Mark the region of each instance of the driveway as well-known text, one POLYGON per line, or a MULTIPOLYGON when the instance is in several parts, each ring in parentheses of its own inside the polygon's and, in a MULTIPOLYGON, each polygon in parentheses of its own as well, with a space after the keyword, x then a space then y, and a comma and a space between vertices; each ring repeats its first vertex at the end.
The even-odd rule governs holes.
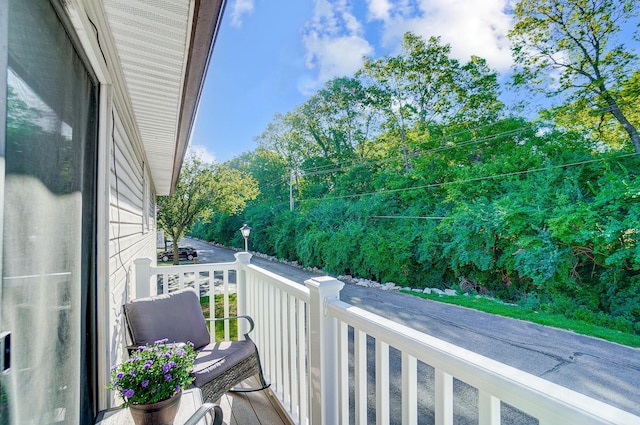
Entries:
MULTIPOLYGON (((341 300, 425 333, 556 383, 640 416, 640 350, 554 328, 485 313, 470 309, 418 298, 407 294, 346 284, 340 295, 341 300)), ((250 262, 302 284, 307 278, 319 275, 277 262, 273 262, 254 256, 250 262)), ((220 261, 234 261, 233 251, 190 239, 188 243, 197 248, 199 262, 220 261)), ((471 405, 478 404, 472 391, 464 403, 471 405)), ((469 392, 464 383, 455 381, 461 393, 469 392)), ((502 423, 527 423, 526 418, 502 423)), ((420 397, 430 397, 428 389, 420 397)), ((465 419, 455 423, 467 423, 465 419)), ((423 372, 430 373, 427 367, 423 372)), ((421 416, 429 414, 427 410, 421 416)))

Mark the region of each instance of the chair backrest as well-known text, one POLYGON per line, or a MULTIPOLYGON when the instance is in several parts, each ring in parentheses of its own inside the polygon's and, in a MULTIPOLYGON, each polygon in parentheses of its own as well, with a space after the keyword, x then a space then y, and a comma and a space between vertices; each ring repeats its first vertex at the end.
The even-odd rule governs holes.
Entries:
POLYGON ((124 310, 130 334, 134 345, 145 345, 166 338, 171 342, 192 342, 197 349, 209 344, 210 337, 196 291, 191 288, 187 288, 167 294, 152 297, 136 299, 124 305, 124 310))

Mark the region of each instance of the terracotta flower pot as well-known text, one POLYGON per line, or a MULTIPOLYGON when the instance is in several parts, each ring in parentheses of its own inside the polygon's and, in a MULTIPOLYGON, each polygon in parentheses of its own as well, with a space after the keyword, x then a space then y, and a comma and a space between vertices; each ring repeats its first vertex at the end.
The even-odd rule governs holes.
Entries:
POLYGON ((143 405, 130 405, 129 409, 135 424, 138 425, 173 425, 176 416, 178 411, 181 397, 181 392, 179 392, 168 399, 156 403, 143 405))

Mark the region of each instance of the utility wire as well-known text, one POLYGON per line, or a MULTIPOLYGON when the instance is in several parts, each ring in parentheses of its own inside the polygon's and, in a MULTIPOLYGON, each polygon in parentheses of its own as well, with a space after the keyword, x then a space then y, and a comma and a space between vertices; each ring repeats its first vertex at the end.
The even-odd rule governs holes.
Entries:
MULTIPOLYGON (((444 140, 451 139, 459 135, 475 132, 475 131, 487 129, 503 123, 503 121, 499 121, 491 124, 487 124, 478 126, 468 129, 460 130, 456 132, 446 135, 442 135, 438 138, 437 138, 432 141, 436 142, 444 140)), ((335 164, 328 164, 299 170, 305 173, 323 169, 324 168, 335 166, 341 164, 339 163, 335 164)), ((535 123, 528 123, 521 128, 529 127, 535 125, 535 123)), ((500 132, 495 135, 501 134, 500 132)))
MULTIPOLYGON (((535 123, 530 123, 521 127, 514 129, 492 134, 478 138, 475 138, 455 144, 446 146, 441 146, 424 150, 419 150, 408 155, 414 158, 422 156, 423 154, 445 150, 453 149, 471 144, 474 144, 504 136, 519 133, 535 125, 535 123)), ((300 170, 306 176, 321 174, 326 171, 321 168, 334 167, 338 167, 328 171, 339 171, 345 169, 344 167, 340 167, 341 162, 336 164, 329 164, 322 166, 309 168, 300 170), (317 170, 321 172, 311 172, 317 170)), ((432 142, 452 141, 455 136, 475 131, 484 127, 476 127, 478 128, 461 131, 433 139, 432 142)), ((346 167, 347 169, 354 166, 371 165, 394 161, 401 158, 400 153, 396 156, 391 158, 386 158, 379 160, 354 164, 346 167)), ((348 163, 353 163, 354 160, 349 160, 348 163)), ((484 126, 485 129, 491 126, 484 126)))
MULTIPOLYGON (((440 146, 433 148, 418 151, 411 154, 410 157, 417 158, 427 154, 455 149, 497 139, 499 138, 518 134, 535 125, 531 123, 518 128, 477 138, 446 146, 440 146)), ((309 177, 317 175, 327 174, 336 172, 345 171, 358 166, 366 166, 377 165, 394 161, 400 158, 398 155, 397 157, 387 158, 375 161, 371 161, 353 164, 353 159, 349 161, 350 165, 340 167, 340 163, 298 170, 304 173, 304 177, 309 177), (336 168, 321 170, 319 168, 333 166, 336 168), (319 170, 314 172, 309 172, 309 170, 319 170)), ((475 130, 475 129, 463 131, 434 140, 434 142, 438 142, 451 139, 455 135, 475 130)), ((267 187, 273 186, 288 176, 282 176, 265 185, 267 187)))
MULTIPOLYGON (((519 128, 496 134, 489 135, 476 139, 465 141, 447 146, 440 146, 415 152, 409 155, 412 158, 419 158, 427 154, 455 149, 472 145, 496 139, 500 137, 514 135, 523 132, 526 128, 522 127, 519 128)), ((396 160, 400 157, 393 157, 379 160, 355 164, 343 167, 339 167, 332 169, 303 174, 306 177, 348 170, 357 166, 368 166, 391 162, 396 160)))
POLYGON ((601 158, 551 166, 513 172, 497 174, 493 175, 454 181, 449 182, 435 183, 420 186, 404 188, 385 190, 380 191, 331 197, 302 199, 297 202, 304 202, 330 200, 344 199, 382 194, 387 194, 403 192, 414 190, 425 189, 454 184, 461 184, 520 175, 543 171, 548 171, 554 169, 571 167, 609 160, 618 160, 616 159, 640 155, 637 153, 630 153, 621 155, 611 158, 601 158))
POLYGON ((446 216, 370 216, 370 218, 377 219, 420 219, 437 220, 441 220, 447 218, 446 216))

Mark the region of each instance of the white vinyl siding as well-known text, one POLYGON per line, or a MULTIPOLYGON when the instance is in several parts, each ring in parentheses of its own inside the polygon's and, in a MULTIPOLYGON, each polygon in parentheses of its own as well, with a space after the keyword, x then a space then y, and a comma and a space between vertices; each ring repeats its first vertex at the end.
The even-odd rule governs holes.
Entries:
MULTIPOLYGON (((110 341, 118 341, 121 348, 126 344, 126 331, 121 312, 122 305, 135 297, 134 271, 133 259, 143 257, 155 258, 155 232, 145 231, 144 220, 145 211, 149 208, 144 195, 143 159, 139 145, 131 134, 135 132, 126 125, 127 120, 123 120, 118 110, 114 109, 113 118, 114 118, 109 163, 109 287, 113 304, 109 306, 110 313, 110 341)), ((112 365, 125 354, 115 349, 109 354, 112 365)))

